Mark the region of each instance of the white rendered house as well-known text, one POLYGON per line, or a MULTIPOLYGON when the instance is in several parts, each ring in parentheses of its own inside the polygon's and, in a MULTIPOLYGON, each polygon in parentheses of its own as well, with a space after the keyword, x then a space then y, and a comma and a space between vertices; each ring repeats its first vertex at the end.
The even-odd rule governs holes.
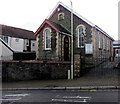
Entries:
MULTIPOLYGON (((0 25, 0 32, 1 46, 5 46, 1 44, 3 44, 3 42, 9 47, 11 48, 7 48, 6 52, 5 50, 6 54, 8 52, 9 54, 9 51, 7 50, 12 49, 14 53, 17 52, 21 52, 19 53, 24 52, 35 52, 36 50, 36 41, 34 36, 34 32, 32 31, 27 30, 14 27, 4 25, 0 25)), ((2 47, 0 47, 1 52, 0 52, 0 56, 2 56, 1 53, 5 53, 3 52, 4 48, 2 47)))
POLYGON ((13 60, 13 49, 10 47, 0 38, 0 60, 13 60))

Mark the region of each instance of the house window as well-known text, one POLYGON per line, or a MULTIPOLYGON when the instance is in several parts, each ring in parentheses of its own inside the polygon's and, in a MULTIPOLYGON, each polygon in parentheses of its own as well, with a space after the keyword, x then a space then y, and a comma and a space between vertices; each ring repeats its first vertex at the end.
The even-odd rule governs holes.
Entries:
POLYGON ((3 40, 8 44, 8 36, 3 36, 3 40))
POLYGON ((105 36, 103 36, 103 48, 105 51, 105 36))
POLYGON ((45 50, 47 50, 51 49, 51 31, 48 27, 47 30, 46 28, 44 33, 45 39, 45 50))
POLYGON ((64 13, 59 13, 58 16, 58 20, 64 20, 64 13))
POLYGON ((29 46, 29 40, 26 40, 26 46, 29 46))
POLYGON ((85 31, 85 27, 83 26, 79 26, 77 29, 78 42, 78 48, 83 48, 85 44, 84 41, 85 31))
POLYGON ((101 46, 101 35, 99 31, 98 33, 98 40, 99 44, 98 42, 99 46, 99 49, 103 48, 101 46))
POLYGON ((116 52, 117 55, 119 53, 117 49, 116 52))
POLYGON ((35 45, 35 43, 32 43, 33 48, 35 45))
POLYGON ((107 50, 109 50, 109 40, 107 38, 107 50))
POLYGON ((14 40, 16 41, 17 44, 19 41, 19 39, 14 40))

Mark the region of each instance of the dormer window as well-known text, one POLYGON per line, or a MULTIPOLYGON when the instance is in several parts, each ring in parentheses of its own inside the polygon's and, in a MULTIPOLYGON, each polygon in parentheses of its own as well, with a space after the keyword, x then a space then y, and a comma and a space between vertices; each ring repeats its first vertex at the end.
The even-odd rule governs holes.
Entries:
POLYGON ((62 13, 64 12, 60 13, 59 12, 58 17, 59 22, 60 20, 64 20, 64 13, 62 13))

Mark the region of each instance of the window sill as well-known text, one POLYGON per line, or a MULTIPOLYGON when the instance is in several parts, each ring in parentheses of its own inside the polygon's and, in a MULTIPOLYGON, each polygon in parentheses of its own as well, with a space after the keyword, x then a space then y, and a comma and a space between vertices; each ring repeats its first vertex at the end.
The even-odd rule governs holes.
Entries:
POLYGON ((84 48, 84 46, 80 46, 82 47, 76 47, 79 48, 84 48))
POLYGON ((52 49, 50 48, 45 48, 44 51, 50 51, 52 49))

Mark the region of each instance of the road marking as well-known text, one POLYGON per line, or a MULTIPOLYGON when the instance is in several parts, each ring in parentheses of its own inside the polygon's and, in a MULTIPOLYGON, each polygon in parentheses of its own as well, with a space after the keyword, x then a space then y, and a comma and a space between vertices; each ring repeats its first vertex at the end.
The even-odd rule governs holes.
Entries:
MULTIPOLYGON (((0 101, 16 101, 23 99, 21 98, 24 97, 30 94, 10 94, 8 95, 4 95, 2 99, 0 99, 0 101)), ((10 102, 12 103, 14 102, 10 102)))
POLYGON ((86 102, 91 99, 91 97, 87 97, 75 96, 61 96, 61 97, 57 95, 54 99, 51 100, 54 102, 86 102))
POLYGON ((23 97, 28 95, 30 94, 12 94, 10 95, 4 95, 7 97, 12 97, 19 96, 23 96, 23 97))
MULTIPOLYGON (((85 98, 82 102, 86 102, 87 102, 85 98)), ((80 102, 82 101, 73 101, 76 102, 80 102)))
POLYGON ((16 98, 18 99, 0 99, 0 101, 14 101, 21 100, 21 98, 16 98))
MULTIPOLYGON (((75 100, 71 99, 73 100, 69 99, 52 99, 52 101, 59 102, 87 102, 88 99, 81 99, 77 100, 73 99, 75 100)), ((89 100, 90 100, 90 99, 89 98, 89 100)))
POLYGON ((76 99, 76 98, 79 99, 83 98, 84 99, 88 99, 92 97, 86 97, 74 96, 63 96, 63 98, 65 98, 76 99))
POLYGON ((10 91, 4 90, 0 90, 0 92, 18 92, 16 91, 10 91))
POLYGON ((94 89, 92 90, 65 90, 68 91, 98 91, 94 89))
POLYGON ((98 91, 96 90, 89 90, 92 91, 98 91))
POLYGON ((52 99, 52 101, 56 101, 63 102, 72 102, 72 100, 68 100, 62 99, 52 99))

